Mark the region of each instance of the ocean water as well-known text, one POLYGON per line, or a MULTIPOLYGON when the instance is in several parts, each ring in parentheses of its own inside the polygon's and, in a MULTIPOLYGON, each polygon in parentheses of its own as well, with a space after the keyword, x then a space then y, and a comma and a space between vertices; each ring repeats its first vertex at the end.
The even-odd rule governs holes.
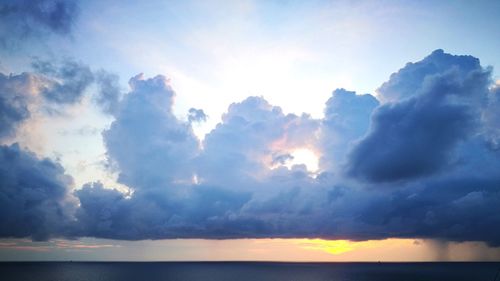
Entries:
POLYGON ((133 281, 192 281, 196 280, 217 281, 316 281, 429 281, 494 281, 496 273, 500 268, 500 263, 283 263, 261 262, 23 262, 19 263, 11 262, 2 262, 0 266, 0 280, 5 281, 70 281, 108 281, 112 280, 133 281))

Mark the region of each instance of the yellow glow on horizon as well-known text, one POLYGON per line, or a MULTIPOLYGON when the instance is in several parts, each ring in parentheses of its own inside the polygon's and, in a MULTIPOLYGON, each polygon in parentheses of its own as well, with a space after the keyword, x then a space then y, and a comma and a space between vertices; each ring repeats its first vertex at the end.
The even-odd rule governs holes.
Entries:
POLYGON ((298 245, 303 249, 320 251, 328 253, 334 255, 338 255, 354 251, 365 250, 371 249, 380 248, 409 247, 413 246, 416 240, 410 239, 395 239, 373 240, 360 241, 340 240, 309 239, 295 239, 291 242, 298 245))
POLYGON ((336 255, 340 254, 354 250, 355 246, 354 243, 347 240, 333 240, 311 239, 303 239, 303 240, 295 242, 304 249, 317 250, 323 251, 331 254, 336 255))
MULTIPOLYGON (((28 239, 0 239, 0 260, 7 255, 17 254, 19 260, 32 260, 37 257, 41 260, 84 260, 163 261, 278 261, 301 262, 373 262, 380 261, 384 262, 435 261, 500 261, 500 247, 491 247, 481 242, 444 242, 440 241, 390 238, 382 240, 354 241, 342 240, 304 239, 276 238, 213 240, 201 239, 180 239, 128 241, 88 238, 83 238, 77 243, 82 246, 74 247, 69 251, 58 246, 65 239, 59 239, 42 242, 33 242, 28 239)), ((75 244, 73 240, 65 244, 75 244)))
MULTIPOLYGON (((255 245, 260 245, 256 248, 266 247, 261 249, 260 254, 267 252, 270 256, 278 257, 275 251, 280 248, 280 254, 278 259, 284 256, 286 260, 305 261, 422 261, 435 259, 432 244, 423 240, 392 238, 380 240, 370 240, 360 241, 342 240, 308 239, 307 238, 301 239, 294 238, 290 239, 278 239, 253 239, 255 245)), ((454 244, 454 247, 459 244, 454 244)))

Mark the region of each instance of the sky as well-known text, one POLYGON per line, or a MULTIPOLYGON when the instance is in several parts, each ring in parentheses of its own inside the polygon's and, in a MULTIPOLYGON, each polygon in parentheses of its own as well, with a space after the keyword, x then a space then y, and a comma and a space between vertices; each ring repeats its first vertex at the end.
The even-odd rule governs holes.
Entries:
POLYGON ((285 261, 391 261, 500 260, 500 25, 498 1, 152 1, 120 1, 0 0, 0 260, 262 260, 285 261))

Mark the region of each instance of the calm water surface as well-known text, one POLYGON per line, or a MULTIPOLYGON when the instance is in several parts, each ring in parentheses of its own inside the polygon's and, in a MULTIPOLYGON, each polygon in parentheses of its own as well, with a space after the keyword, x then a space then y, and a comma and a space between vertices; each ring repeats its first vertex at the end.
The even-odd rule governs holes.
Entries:
POLYGON ((152 281, 191 281, 195 280, 220 281, 248 281, 265 280, 282 281, 372 281, 493 281, 497 272, 500 268, 500 263, 278 263, 256 262, 34 262, 12 263, 0 263, 0 280, 7 281, 70 281, 85 281, 89 280, 104 281, 116 280, 131 281, 139 280, 152 281))

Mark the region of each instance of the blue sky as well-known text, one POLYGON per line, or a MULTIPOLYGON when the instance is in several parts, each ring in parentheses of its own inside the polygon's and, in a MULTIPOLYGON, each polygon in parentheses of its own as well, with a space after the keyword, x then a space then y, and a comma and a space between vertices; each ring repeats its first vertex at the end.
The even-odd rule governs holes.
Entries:
MULTIPOLYGON (((254 239, 283 238, 376 241, 391 239, 419 239, 452 243, 483 243, 479 251, 497 259, 499 244, 498 214, 500 180, 498 95, 500 26, 498 1, 195 1, 69 1, 0 1, 0 86, 2 97, 0 101, 0 172, 5 178, 0 184, 3 205, 0 236, 9 239, 33 239, 35 247, 55 247, 50 240, 71 238, 125 240, 186 238, 209 239, 254 239)), ((5 240, 3 259, 7 259, 13 248, 28 242, 5 240)))

